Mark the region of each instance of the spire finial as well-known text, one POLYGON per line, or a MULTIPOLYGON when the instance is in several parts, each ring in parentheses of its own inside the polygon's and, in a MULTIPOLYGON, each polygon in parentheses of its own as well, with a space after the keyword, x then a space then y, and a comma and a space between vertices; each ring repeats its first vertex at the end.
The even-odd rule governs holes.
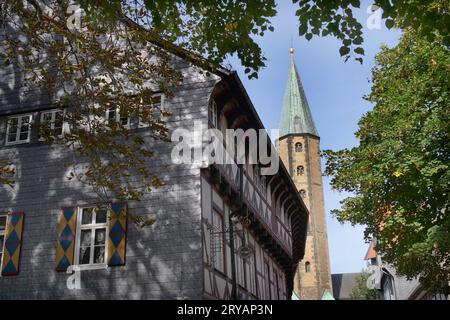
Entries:
POLYGON ((293 47, 291 47, 289 51, 290 51, 290 54, 294 54, 294 50, 295 51, 293 47))

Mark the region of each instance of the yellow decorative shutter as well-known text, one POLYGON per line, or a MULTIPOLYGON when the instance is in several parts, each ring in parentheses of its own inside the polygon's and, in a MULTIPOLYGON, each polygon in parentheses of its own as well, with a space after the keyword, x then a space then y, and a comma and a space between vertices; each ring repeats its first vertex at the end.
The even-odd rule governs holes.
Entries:
POLYGON ((76 229, 77 221, 77 208, 63 208, 60 217, 58 228, 57 248, 56 257, 56 271, 63 272, 67 271, 68 267, 73 264, 75 244, 76 229))
POLYGON ((24 212, 15 212, 8 214, 6 228, 3 256, 2 271, 2 276, 8 276, 17 275, 19 272, 20 255, 21 247, 22 236, 24 217, 24 212))
POLYGON ((109 216, 109 225, 108 248, 108 259, 107 257, 108 266, 116 266, 125 265, 126 245, 127 219, 127 203, 113 203, 110 205, 109 216))

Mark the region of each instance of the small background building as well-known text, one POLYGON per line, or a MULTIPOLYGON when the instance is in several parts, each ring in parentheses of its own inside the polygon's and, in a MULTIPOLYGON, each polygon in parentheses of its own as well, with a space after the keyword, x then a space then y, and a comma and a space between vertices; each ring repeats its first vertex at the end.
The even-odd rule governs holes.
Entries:
POLYGON ((358 285, 357 280, 361 275, 361 273, 342 273, 338 274, 331 274, 332 281, 333 293, 333 297, 337 300, 350 300, 351 298, 350 296, 354 288, 358 285))
POLYGON ((448 300, 447 296, 440 294, 433 294, 429 292, 422 287, 417 279, 409 280, 405 277, 397 275, 395 268, 391 265, 383 261, 382 256, 375 251, 376 239, 373 239, 370 244, 368 250, 364 259, 368 262, 369 267, 374 271, 374 286, 379 292, 379 298, 382 300, 448 300))

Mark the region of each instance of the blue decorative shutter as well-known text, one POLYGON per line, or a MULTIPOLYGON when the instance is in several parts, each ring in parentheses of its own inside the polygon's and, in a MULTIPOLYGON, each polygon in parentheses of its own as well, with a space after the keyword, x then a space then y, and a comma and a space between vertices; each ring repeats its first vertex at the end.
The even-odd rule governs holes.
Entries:
POLYGON ((60 217, 58 229, 57 247, 56 258, 56 271, 65 272, 69 266, 73 264, 74 256, 75 242, 77 219, 77 212, 76 208, 63 208, 60 217))
POLYGON ((125 265, 126 251, 126 243, 127 221, 127 203, 113 203, 110 205, 109 216, 109 228, 108 251, 108 259, 107 257, 108 266, 116 266, 125 265))
POLYGON ((8 214, 7 218, 5 239, 4 246, 3 256, 2 271, 2 276, 8 276, 17 275, 19 272, 19 268, 21 247, 24 216, 24 212, 16 212, 8 214))

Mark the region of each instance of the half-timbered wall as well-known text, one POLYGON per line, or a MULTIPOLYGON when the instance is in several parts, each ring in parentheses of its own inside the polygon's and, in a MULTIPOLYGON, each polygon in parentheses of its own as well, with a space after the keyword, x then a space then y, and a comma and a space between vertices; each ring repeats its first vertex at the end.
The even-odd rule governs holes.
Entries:
MULTIPOLYGON (((230 298, 232 287, 232 277, 231 254, 228 231, 229 223, 230 206, 215 187, 209 182, 207 177, 203 176, 201 180, 202 222, 203 255, 204 275, 204 288, 205 296, 210 298, 225 299, 230 298), (214 211, 218 211, 223 217, 223 228, 219 230, 213 222, 214 211), (218 270, 216 260, 223 256, 225 263, 225 270, 218 270)), ((234 238, 236 273, 238 286, 238 295, 240 299, 286 299, 285 275, 281 268, 272 257, 267 253, 255 239, 250 230, 244 227, 238 222, 234 227, 234 238), (244 244, 252 249, 250 257, 244 260, 237 253, 239 248, 244 244)))
MULTIPOLYGON (((289 219, 285 213, 284 206, 280 202, 272 193, 271 185, 268 181, 270 177, 261 176, 255 177, 255 172, 254 167, 257 165, 245 164, 244 169, 243 181, 244 199, 251 209, 263 222, 266 229, 271 231, 272 235, 283 247, 291 255, 292 245, 292 238, 289 219), (266 185, 261 184, 262 179, 266 185)), ((225 175, 232 186, 237 190, 239 189, 239 167, 234 163, 225 165, 217 165, 221 172, 225 175)))

